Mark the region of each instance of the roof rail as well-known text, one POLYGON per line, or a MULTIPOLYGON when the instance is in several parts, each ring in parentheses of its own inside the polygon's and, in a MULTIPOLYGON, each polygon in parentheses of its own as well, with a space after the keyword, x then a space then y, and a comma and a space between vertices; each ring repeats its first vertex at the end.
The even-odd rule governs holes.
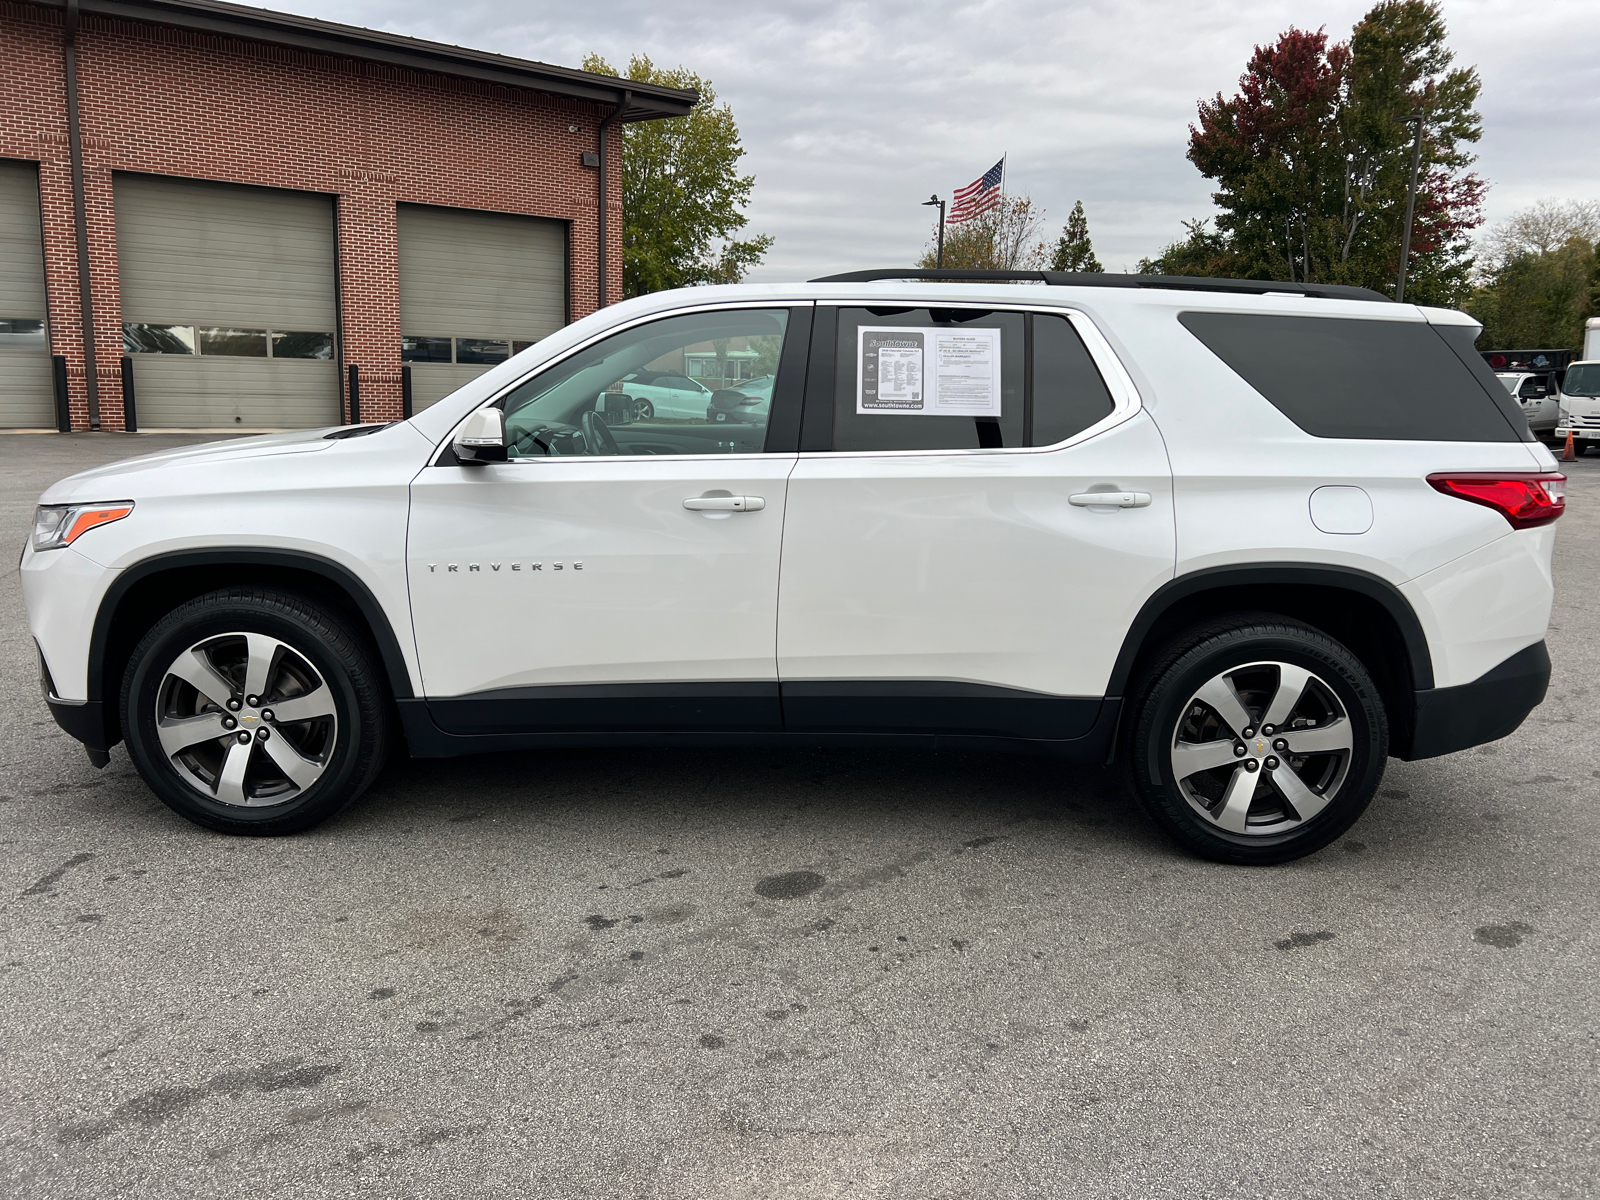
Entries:
POLYGON ((1054 286, 1129 288, 1148 288, 1250 294, 1286 293, 1318 298, 1392 302, 1391 298, 1371 289, 1346 285, 1183 276, 1104 273, 1076 273, 1040 270, 1027 271, 958 269, 883 268, 845 272, 813 279, 811 283, 861 283, 891 280, 911 280, 957 282, 1041 282, 1054 286))

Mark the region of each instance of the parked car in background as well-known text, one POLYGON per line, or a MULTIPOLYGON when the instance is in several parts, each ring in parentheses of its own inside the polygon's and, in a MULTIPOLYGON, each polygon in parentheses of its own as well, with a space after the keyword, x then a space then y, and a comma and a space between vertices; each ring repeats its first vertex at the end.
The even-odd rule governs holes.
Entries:
POLYGON ((706 420, 712 392, 698 382, 678 372, 652 370, 641 368, 622 379, 614 386, 633 400, 633 414, 636 421, 656 418, 706 420))
POLYGON ((765 424, 768 419, 775 376, 765 375, 739 382, 713 394, 707 410, 707 420, 717 422, 730 421, 765 424))
POLYGON ((1552 437, 1557 424, 1559 404, 1557 388, 1553 376, 1547 372, 1534 373, 1503 371, 1495 374, 1511 395, 1517 399, 1532 432, 1539 436, 1552 437))
POLYGON ((1559 415, 1555 430, 1556 439, 1564 443, 1569 433, 1573 436, 1576 454, 1584 454, 1589 447, 1600 443, 1600 359, 1574 363, 1567 369, 1558 396, 1559 415))

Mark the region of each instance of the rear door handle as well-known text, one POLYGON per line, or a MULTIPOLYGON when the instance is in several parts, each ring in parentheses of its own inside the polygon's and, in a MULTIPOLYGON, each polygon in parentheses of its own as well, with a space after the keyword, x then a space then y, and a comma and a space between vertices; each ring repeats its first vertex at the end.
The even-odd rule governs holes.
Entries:
POLYGON ((694 511, 714 511, 747 512, 759 511, 765 508, 764 498, 759 496, 704 496, 688 498, 683 501, 683 508, 694 511))
POLYGON ((1137 508, 1149 506, 1153 500, 1150 493, 1127 491, 1125 492, 1095 492, 1075 494, 1068 497, 1071 505, 1083 507, 1100 507, 1137 508))

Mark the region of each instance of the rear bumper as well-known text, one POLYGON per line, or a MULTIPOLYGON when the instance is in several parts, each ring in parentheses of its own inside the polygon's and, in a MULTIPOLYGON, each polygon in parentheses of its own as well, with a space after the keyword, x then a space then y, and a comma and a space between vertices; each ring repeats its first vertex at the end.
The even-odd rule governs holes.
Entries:
POLYGON ((1439 756, 1503 738, 1514 732, 1545 696, 1551 673, 1551 662, 1545 642, 1541 641, 1523 649, 1472 682, 1457 686, 1416 691, 1413 730, 1410 748, 1401 757, 1408 761, 1439 756))

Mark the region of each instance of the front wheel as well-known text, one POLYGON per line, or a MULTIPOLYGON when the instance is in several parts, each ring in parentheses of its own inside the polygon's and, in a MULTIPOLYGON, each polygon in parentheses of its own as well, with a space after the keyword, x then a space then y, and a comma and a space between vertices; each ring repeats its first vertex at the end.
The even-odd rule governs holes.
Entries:
POLYGON ((1209 859, 1240 864, 1268 864, 1291 860, 1319 850, 1344 833, 1363 813, 1382 779, 1388 744, 1386 717, 1376 685, 1362 663, 1344 646, 1316 630, 1278 617, 1260 616, 1198 629, 1171 645, 1151 673, 1152 682, 1137 703, 1131 750, 1135 787, 1149 813, 1180 843, 1209 859))
POLYGON ((654 406, 651 401, 642 397, 633 399, 633 416, 636 421, 646 421, 652 419, 655 414, 654 406))
POLYGON ((273 835, 301 832, 328 818, 360 795, 382 766, 387 745, 386 704, 367 644, 339 617, 306 597, 267 589, 236 587, 210 593, 181 605, 157 623, 134 649, 121 689, 121 718, 130 754, 143 779, 170 808, 198 824, 234 834, 273 835))

